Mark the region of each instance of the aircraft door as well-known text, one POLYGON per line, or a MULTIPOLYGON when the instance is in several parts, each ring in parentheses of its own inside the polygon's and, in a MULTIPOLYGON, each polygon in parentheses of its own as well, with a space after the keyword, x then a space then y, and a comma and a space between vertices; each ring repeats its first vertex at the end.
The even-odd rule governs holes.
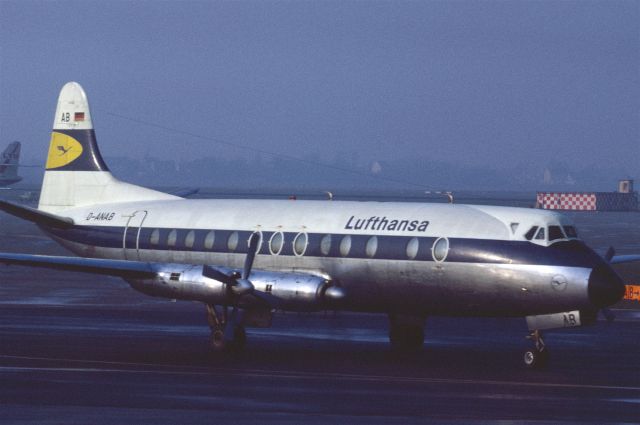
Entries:
POLYGON ((136 212, 129 216, 123 235, 123 258, 127 260, 139 260, 139 238, 142 227, 147 215, 147 211, 141 210, 136 212))

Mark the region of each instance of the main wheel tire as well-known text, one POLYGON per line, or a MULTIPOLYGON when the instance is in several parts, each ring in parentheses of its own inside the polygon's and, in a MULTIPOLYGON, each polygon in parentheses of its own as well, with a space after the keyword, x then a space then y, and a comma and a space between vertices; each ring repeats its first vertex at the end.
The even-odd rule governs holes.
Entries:
POLYGON ((224 334, 224 330, 216 330, 211 333, 210 340, 210 346, 213 352, 239 352, 243 350, 246 344, 246 332, 244 326, 235 326, 232 340, 226 340, 224 334))
POLYGON ((233 350, 237 352, 240 352, 244 350, 246 343, 246 332, 244 326, 236 326, 234 330, 233 340, 231 345, 233 350))
POLYGON ((417 353, 422 349, 424 342, 424 330, 421 326, 401 325, 395 325, 390 328, 389 336, 391 345, 393 351, 399 353, 417 353))
POLYGON ((221 330, 212 331, 210 338, 210 347, 212 351, 216 352, 220 352, 225 351, 227 347, 227 343, 224 338, 224 332, 221 330))

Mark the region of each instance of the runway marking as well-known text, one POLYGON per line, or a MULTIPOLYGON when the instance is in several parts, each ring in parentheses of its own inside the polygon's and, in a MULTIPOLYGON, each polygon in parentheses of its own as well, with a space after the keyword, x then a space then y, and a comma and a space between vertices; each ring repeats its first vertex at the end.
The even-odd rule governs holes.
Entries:
POLYGON ((640 404, 640 399, 610 399, 610 401, 625 403, 638 404, 640 404))
POLYGON ((475 385, 541 388, 560 388, 606 390, 634 391, 640 391, 640 386, 621 386, 586 384, 527 382, 444 378, 406 377, 379 375, 365 375, 338 373, 295 372, 279 370, 245 369, 229 368, 212 368, 164 365, 157 364, 70 359, 1 355, 2 359, 41 361, 52 361, 101 365, 146 367, 153 368, 148 370, 138 369, 86 367, 34 367, 12 366, 0 366, 0 372, 19 372, 23 371, 107 373, 161 374, 166 375, 192 375, 215 374, 219 375, 240 374, 261 377, 287 379, 338 379, 368 382, 384 382, 438 384, 475 385), (157 370, 171 368, 179 370, 157 370))

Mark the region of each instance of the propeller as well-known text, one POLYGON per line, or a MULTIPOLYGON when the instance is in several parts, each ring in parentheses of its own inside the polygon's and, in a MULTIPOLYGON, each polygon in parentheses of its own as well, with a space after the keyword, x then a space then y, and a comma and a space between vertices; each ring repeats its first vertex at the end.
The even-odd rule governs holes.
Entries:
POLYGON ((615 255, 615 250, 613 246, 610 246, 606 252, 604 256, 605 262, 606 260, 609 264, 615 255))
POLYGON ((241 273, 234 271, 227 273, 222 269, 210 266, 204 266, 203 271, 203 275, 209 278, 222 282, 228 286, 232 293, 240 297, 248 295, 252 295, 264 301, 272 307, 278 306, 278 299, 270 294, 256 290, 250 279, 251 272, 260 241, 260 235, 253 232, 248 241, 248 249, 243 268, 241 273))
MULTIPOLYGON (((601 311, 606 320, 611 323, 615 320, 616 316, 609 308, 605 307, 604 306, 601 310, 601 311)), ((615 255, 615 248, 612 246, 610 246, 603 257, 606 262, 610 264, 615 255)))
POLYGON ((221 282, 227 285, 233 293, 239 296, 250 294, 255 290, 254 285, 250 282, 249 278, 257 250, 259 241, 259 234, 253 233, 250 237, 248 243, 248 251, 245 260, 242 272, 241 274, 235 271, 228 273, 218 268, 205 265, 203 268, 203 275, 207 277, 221 282))

